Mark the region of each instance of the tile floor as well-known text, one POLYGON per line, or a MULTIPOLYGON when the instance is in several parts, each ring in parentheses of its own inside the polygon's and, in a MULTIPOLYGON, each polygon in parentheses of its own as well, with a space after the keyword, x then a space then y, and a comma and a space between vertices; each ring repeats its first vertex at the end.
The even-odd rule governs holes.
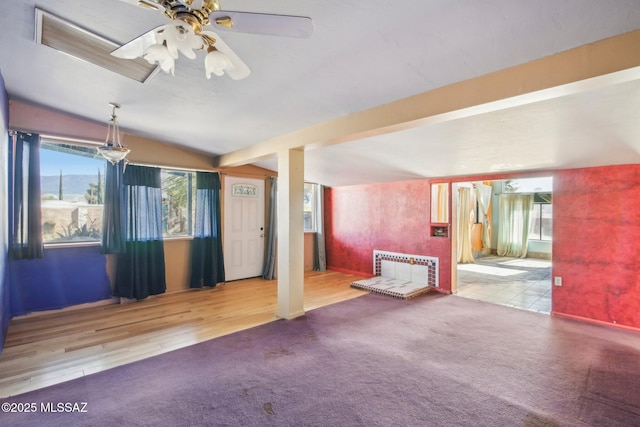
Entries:
POLYGON ((529 258, 511 258, 492 255, 478 258, 474 264, 458 264, 458 296, 489 302, 542 313, 551 313, 551 261, 529 258))

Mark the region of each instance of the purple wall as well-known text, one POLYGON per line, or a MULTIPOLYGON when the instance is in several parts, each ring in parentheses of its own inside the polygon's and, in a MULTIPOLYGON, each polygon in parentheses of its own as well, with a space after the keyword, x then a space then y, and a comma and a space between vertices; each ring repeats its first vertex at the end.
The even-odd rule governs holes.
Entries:
POLYGON ((0 233, 0 245, 2 252, 0 259, 0 334, 0 352, 2 348, 11 317, 32 312, 64 308, 69 306, 98 301, 111 298, 111 288, 106 269, 106 256, 100 253, 100 246, 92 246, 56 248, 45 248, 44 258, 32 260, 8 260, 8 189, 7 162, 8 142, 7 133, 9 122, 9 102, 2 77, 0 74, 0 136, 0 156, 5 166, 0 168, 0 224, 4 225, 0 233))
POLYGON ((7 163, 8 133, 9 113, 8 96, 5 87, 4 80, 0 72, 0 157, 2 164, 0 168, 0 224, 2 224, 0 231, 0 246, 1 250, 0 257, 0 354, 4 346, 5 339, 12 314, 10 308, 10 295, 9 291, 10 287, 8 270, 7 266, 8 256, 8 210, 7 163))
POLYGON ((100 246, 86 246, 82 247, 45 248, 44 258, 39 259, 10 261, 11 287, 11 311, 13 316, 21 315, 36 311, 59 309, 74 305, 98 301, 111 298, 111 289, 109 280, 106 270, 106 257, 100 251, 100 246))

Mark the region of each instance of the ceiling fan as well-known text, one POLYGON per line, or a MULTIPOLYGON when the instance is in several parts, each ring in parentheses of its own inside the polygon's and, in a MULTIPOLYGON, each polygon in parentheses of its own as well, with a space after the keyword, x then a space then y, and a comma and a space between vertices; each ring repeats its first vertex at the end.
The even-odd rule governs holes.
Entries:
POLYGON ((236 32, 302 38, 308 38, 313 34, 314 28, 312 20, 308 17, 244 12, 222 11, 218 0, 122 0, 142 7, 162 12, 171 22, 153 29, 113 51, 111 55, 125 59, 144 58, 150 63, 159 65, 163 71, 174 75, 175 63, 180 53, 191 60, 196 58, 195 50, 206 50, 205 65, 206 75, 209 79, 212 74, 219 76, 226 74, 234 80, 246 78, 251 72, 249 68, 219 36, 213 29, 225 32, 236 32))

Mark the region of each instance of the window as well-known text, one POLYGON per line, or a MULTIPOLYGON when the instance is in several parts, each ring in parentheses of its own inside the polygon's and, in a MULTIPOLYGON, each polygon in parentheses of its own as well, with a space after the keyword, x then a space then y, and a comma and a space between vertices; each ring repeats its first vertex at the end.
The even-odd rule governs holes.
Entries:
MULTIPOLYGON (((101 238, 105 176, 105 161, 93 147, 64 144, 42 141, 41 153, 42 227, 44 244, 89 242, 100 242, 101 238)), ((195 173, 175 170, 161 170, 163 198, 163 237, 181 237, 193 235, 193 223, 195 219, 195 173)))
POLYGON ((475 224, 483 224, 484 222, 485 215, 481 208, 480 209, 479 203, 476 196, 475 195, 475 191, 473 194, 473 198, 475 201, 474 207, 475 206, 474 212, 475 224))
POLYGON ((532 216, 532 229, 529 235, 529 240, 535 240, 552 241, 552 207, 550 194, 546 193, 547 194, 534 194, 534 202, 532 216))
POLYGON ((539 178, 533 178, 511 179, 503 181, 503 193, 533 193, 552 192, 552 177, 541 177, 539 178))
POLYGON ((163 196, 163 237, 180 237, 193 235, 193 223, 195 220, 195 197, 196 193, 195 178, 195 173, 191 172, 172 170, 162 170, 161 177, 163 196))
POLYGON ((529 235, 530 240, 552 241, 552 177, 542 177, 540 178, 512 179, 503 181, 503 191, 506 193, 529 193, 534 195, 534 202, 532 216, 532 228, 529 235))
POLYGON ((305 183, 304 186, 304 231, 316 231, 316 216, 315 212, 317 204, 317 184, 305 183))
POLYGON ((104 173, 105 161, 97 152, 96 148, 64 144, 60 144, 43 141, 41 145, 41 171, 42 230, 44 243, 99 242, 101 237, 104 189, 104 173))

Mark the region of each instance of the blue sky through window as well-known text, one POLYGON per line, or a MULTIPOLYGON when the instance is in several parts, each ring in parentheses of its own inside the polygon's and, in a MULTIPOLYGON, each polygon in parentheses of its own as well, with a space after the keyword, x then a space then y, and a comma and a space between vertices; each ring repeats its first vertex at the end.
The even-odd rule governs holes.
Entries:
POLYGON ((96 159, 45 149, 41 149, 41 176, 58 176, 62 170, 63 175, 74 175, 97 174, 98 168, 104 175, 105 160, 96 159))

